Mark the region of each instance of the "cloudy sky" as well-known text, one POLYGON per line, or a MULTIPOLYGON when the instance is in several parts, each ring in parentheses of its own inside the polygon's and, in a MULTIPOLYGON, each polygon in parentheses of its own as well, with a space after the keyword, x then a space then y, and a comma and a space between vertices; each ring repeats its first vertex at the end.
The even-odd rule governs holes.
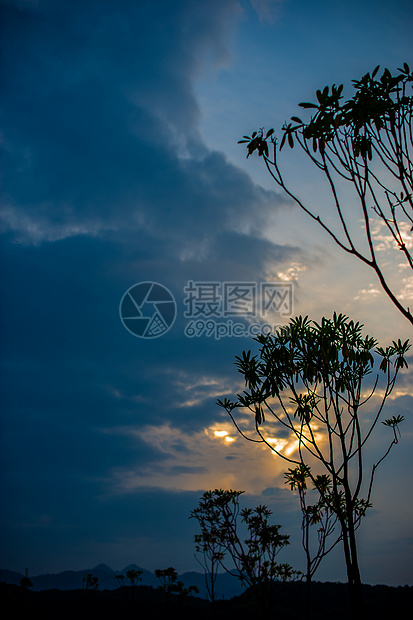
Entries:
MULTIPOLYGON (((316 88, 343 82, 351 96, 351 82, 379 64, 394 70, 405 61, 413 64, 411 42, 413 10, 410 0, 332 2, 295 0, 1 0, 2 87, 1 118, 2 175, 1 220, 2 320, 2 567, 32 574, 90 567, 102 561, 119 570, 132 561, 150 570, 174 565, 180 572, 199 568, 192 554, 196 524, 187 518, 204 490, 218 487, 246 490, 245 503, 269 505, 293 543, 282 559, 303 570, 297 498, 283 484, 284 467, 271 452, 241 439, 215 400, 243 388, 233 363, 235 355, 254 346, 250 337, 215 337, 215 326, 191 322, 188 283, 192 281, 201 301, 199 283, 218 284, 218 305, 225 302, 222 283, 247 283, 258 290, 262 283, 282 282, 281 293, 293 285, 293 303, 288 312, 318 319, 339 310, 360 321, 383 345, 411 335, 411 328, 381 291, 373 273, 351 257, 343 256, 276 188, 256 157, 247 160, 238 139, 262 126, 278 128, 298 110, 297 102, 313 100, 316 88), (157 337, 136 337, 119 318, 134 307, 148 321, 134 320, 142 331, 155 312, 153 304, 128 296, 129 307, 119 307, 126 290, 142 282, 156 282, 169 289, 177 310, 163 315, 169 329, 157 337)), ((367 583, 413 584, 411 478, 413 435, 409 371, 402 376, 387 411, 406 415, 400 442, 377 475, 373 507, 359 533, 362 577, 367 583)), ((295 188, 328 217, 328 195, 296 150, 284 153, 285 171, 295 188)), ((339 551, 325 560, 316 576, 320 580, 345 580, 344 559, 339 551)), ((383 242, 386 263, 399 294, 408 300, 411 283, 383 242)), ((389 438, 382 426, 372 440, 370 457, 379 454, 389 438)), ((238 316, 214 314, 223 331, 238 316)), ((271 317, 277 324, 289 319, 276 312, 271 317)), ((245 314, 242 324, 248 326, 252 319, 245 314)))

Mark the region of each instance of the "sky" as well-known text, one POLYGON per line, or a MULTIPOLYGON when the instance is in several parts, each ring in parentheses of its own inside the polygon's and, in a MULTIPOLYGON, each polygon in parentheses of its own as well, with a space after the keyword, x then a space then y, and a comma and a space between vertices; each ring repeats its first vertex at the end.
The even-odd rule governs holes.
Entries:
MULTIPOLYGON (((298 111, 298 102, 313 100, 316 88, 343 83, 351 97, 351 82, 379 64, 393 70, 412 59, 413 8, 409 0, 328 2, 323 0, 152 0, 1 0, 0 17, 2 60, 1 145, 2 153, 1 192, 1 352, 2 468, 1 567, 31 574, 90 568, 102 562, 118 570, 133 562, 149 570, 175 565, 178 571, 200 570, 193 554, 196 523, 188 518, 205 490, 217 488, 244 490, 244 505, 267 504, 292 543, 279 557, 303 571, 298 500, 284 483, 285 466, 269 450, 243 440, 216 401, 244 388, 233 362, 242 350, 257 347, 247 329, 241 336, 229 333, 231 324, 253 325, 253 310, 233 290, 247 284, 259 303, 263 283, 278 283, 279 303, 266 318, 274 326, 302 313, 317 321, 336 310, 364 323, 367 332, 387 346, 394 338, 411 338, 411 326, 392 305, 367 267, 344 254, 277 189, 258 158, 248 158, 238 140, 260 127, 278 128, 298 111), (215 307, 199 304, 215 291, 215 307)), ((362 578, 365 583, 413 584, 411 475, 413 438, 411 370, 403 372, 385 413, 405 415, 401 439, 377 473, 372 507, 358 533, 362 578)), ((329 196, 299 151, 284 151, 283 166, 295 189, 329 219, 329 196)), ((321 564, 315 579, 345 582, 344 556, 338 548, 321 564)), ((382 252, 399 296, 411 298, 412 283, 389 249, 382 252)), ((372 459, 388 445, 388 429, 379 425, 366 454, 372 459)))

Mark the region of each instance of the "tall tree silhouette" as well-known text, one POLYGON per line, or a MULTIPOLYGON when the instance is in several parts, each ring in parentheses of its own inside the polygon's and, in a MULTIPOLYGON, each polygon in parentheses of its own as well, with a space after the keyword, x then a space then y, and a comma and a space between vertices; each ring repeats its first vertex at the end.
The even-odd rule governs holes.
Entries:
POLYGON ((387 69, 377 78, 379 66, 359 80, 353 80, 355 91, 353 97, 343 102, 343 85, 324 88, 316 92, 317 103, 300 103, 301 108, 313 110, 314 114, 308 122, 297 116, 290 117, 292 122, 284 124, 280 143, 273 129, 256 131, 238 142, 247 144, 247 158, 256 151, 263 159, 268 171, 274 180, 303 211, 320 225, 341 249, 359 259, 374 270, 385 292, 404 317, 413 324, 413 315, 405 300, 405 293, 397 291, 396 284, 389 284, 389 275, 385 273, 385 259, 379 258, 379 251, 383 246, 383 233, 389 236, 384 241, 398 250, 397 260, 409 270, 413 270, 412 242, 413 218, 413 167, 412 160, 413 132, 412 123, 413 97, 411 93, 413 74, 406 62, 395 76, 387 69), (292 149, 297 143, 316 170, 320 172, 331 194, 332 208, 336 215, 337 226, 325 222, 308 200, 302 200, 283 176, 279 153, 287 142, 292 149), (359 215, 353 223, 360 232, 359 218, 363 222, 365 242, 361 243, 351 222, 350 210, 345 205, 350 200, 359 206, 359 215), (347 188, 351 188, 354 194, 349 199, 347 188))
POLYGON ((373 482, 377 467, 398 441, 398 427, 404 416, 395 416, 382 422, 392 429, 392 438, 387 448, 366 475, 362 452, 381 416, 386 401, 393 390, 398 372, 407 366, 405 355, 411 345, 407 342, 395 341, 387 348, 378 347, 375 338, 362 336, 362 326, 341 315, 334 314, 332 319, 323 318, 320 324, 298 317, 272 335, 256 337, 261 346, 259 354, 253 357, 249 351, 236 358, 238 370, 245 378, 246 388, 233 402, 227 398, 217 401, 229 414, 239 432, 247 439, 266 445, 281 458, 297 467, 303 467, 323 503, 337 518, 340 528, 346 564, 352 612, 355 618, 362 608, 362 589, 357 549, 356 530, 370 505, 373 482), (249 436, 238 424, 234 412, 238 409, 252 411, 256 437, 249 436), (288 433, 295 444, 295 453, 284 453, 268 440, 278 432, 288 433), (381 359, 375 380, 365 385, 366 378, 374 368, 377 358, 381 359), (378 406, 365 417, 362 412, 375 402, 378 406))

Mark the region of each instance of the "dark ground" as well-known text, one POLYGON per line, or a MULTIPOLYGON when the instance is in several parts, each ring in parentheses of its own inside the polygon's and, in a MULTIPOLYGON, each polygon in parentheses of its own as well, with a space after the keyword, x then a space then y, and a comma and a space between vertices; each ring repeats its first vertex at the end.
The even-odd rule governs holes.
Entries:
MULTIPOLYGON (((242 596, 227 600, 217 601, 212 609, 211 603, 202 599, 190 597, 184 599, 172 594, 167 598, 165 594, 149 586, 123 587, 116 590, 92 591, 73 590, 69 591, 51 590, 35 592, 23 589, 19 586, 0 583, 2 617, 7 620, 18 617, 38 617, 44 620, 91 620, 120 620, 133 618, 154 620, 178 618, 182 620, 228 620, 232 618, 239 620, 251 620, 253 614, 262 614, 250 592, 245 592, 242 596)), ((365 620, 376 620, 409 617, 413 604, 413 587, 364 586, 365 620)), ((314 582, 313 587, 311 620, 351 620, 347 600, 347 585, 339 583, 324 583, 314 582)), ((263 614, 266 618, 279 618, 283 620, 296 620, 305 618, 305 584, 296 582, 277 585, 271 613, 267 611, 263 614)))

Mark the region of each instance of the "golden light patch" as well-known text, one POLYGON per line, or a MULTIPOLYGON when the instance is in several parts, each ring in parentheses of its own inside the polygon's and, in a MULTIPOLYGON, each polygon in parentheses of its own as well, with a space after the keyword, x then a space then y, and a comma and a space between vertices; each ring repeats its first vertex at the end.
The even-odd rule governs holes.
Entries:
POLYGON ((298 450, 299 445, 299 441, 295 441, 287 447, 285 451, 286 456, 290 456, 297 450, 298 450))
POLYGON ((276 454, 276 451, 280 452, 288 443, 289 442, 285 439, 280 439, 273 437, 269 437, 268 436, 267 441, 270 445, 274 446, 274 450, 273 454, 276 454))
POLYGON ((285 463, 280 459, 273 459, 269 448, 240 440, 230 423, 217 422, 208 427, 191 434, 186 433, 181 429, 172 427, 167 424, 161 425, 151 425, 131 431, 130 428, 118 429, 118 432, 133 435, 163 453, 164 457, 160 463, 149 462, 138 469, 118 468, 112 469, 107 481, 107 494, 112 495, 131 493, 144 487, 172 489, 187 491, 204 490, 215 488, 238 488, 250 493, 259 493, 266 488, 277 486, 284 489, 284 479, 285 463))

